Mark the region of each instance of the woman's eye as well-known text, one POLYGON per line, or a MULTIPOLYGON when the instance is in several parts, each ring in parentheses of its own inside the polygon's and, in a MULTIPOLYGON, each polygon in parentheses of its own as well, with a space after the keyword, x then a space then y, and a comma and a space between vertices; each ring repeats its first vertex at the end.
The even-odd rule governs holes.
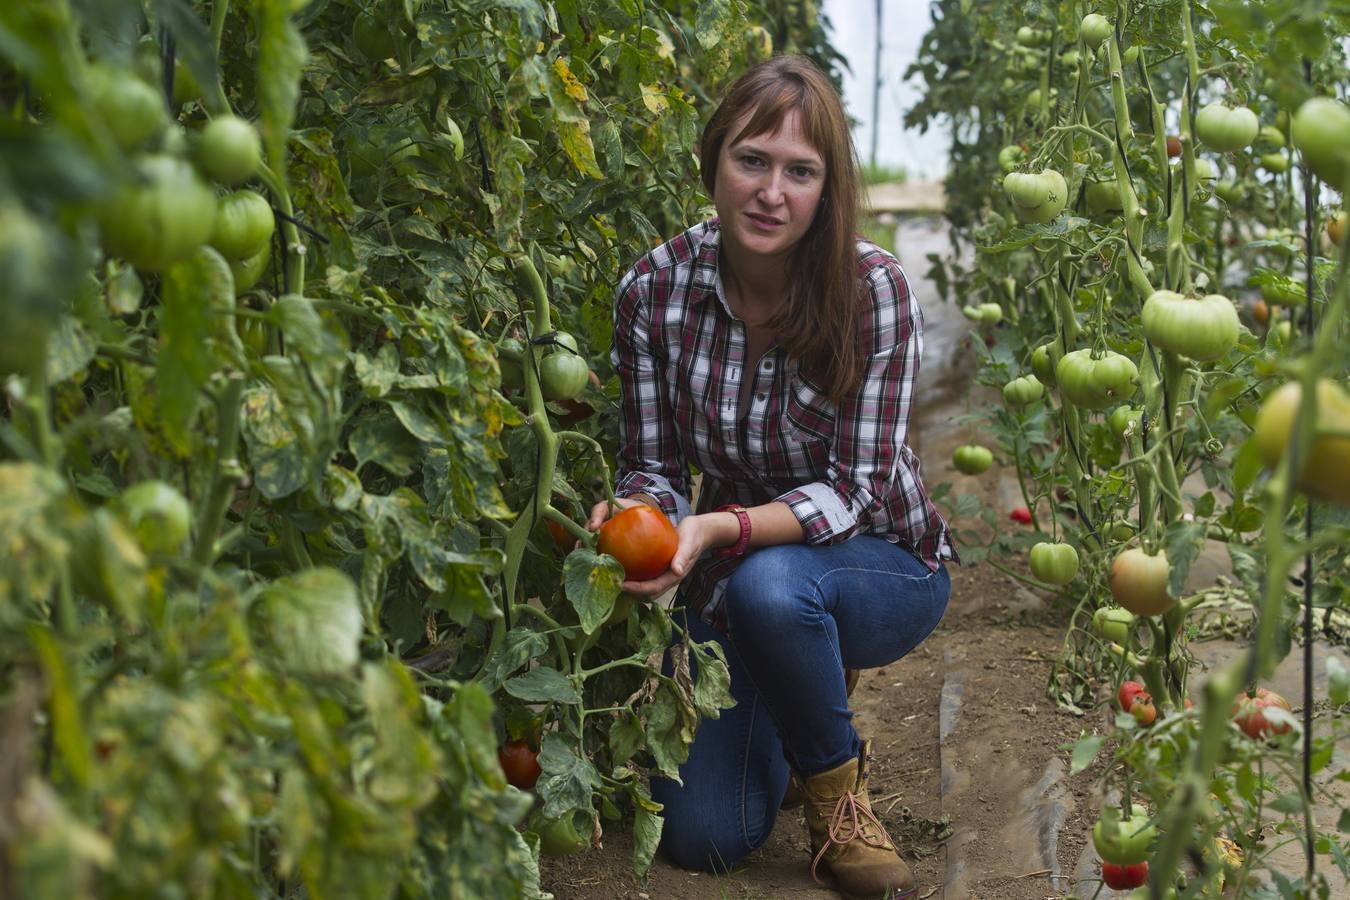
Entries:
POLYGON ((741 159, 743 164, 749 167, 758 167, 763 161, 758 157, 750 155, 744 155, 741 159))

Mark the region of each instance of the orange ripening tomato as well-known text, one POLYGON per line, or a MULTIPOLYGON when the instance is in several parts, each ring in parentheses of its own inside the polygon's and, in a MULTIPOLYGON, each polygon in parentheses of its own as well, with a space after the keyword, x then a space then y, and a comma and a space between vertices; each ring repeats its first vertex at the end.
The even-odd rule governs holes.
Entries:
POLYGON ((664 512, 645 503, 624 509, 609 519, 599 529, 597 546, 600 552, 614 557, 623 565, 628 581, 647 581, 665 572, 678 547, 678 537, 675 529, 664 512))

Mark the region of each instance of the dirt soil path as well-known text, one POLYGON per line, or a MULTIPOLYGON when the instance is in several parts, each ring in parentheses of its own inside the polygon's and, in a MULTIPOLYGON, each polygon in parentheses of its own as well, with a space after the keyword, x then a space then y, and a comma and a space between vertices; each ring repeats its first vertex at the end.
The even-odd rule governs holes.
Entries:
MULTIPOLYGON (((1102 723, 1100 709, 1083 718, 1057 709, 1047 700, 1046 685, 1067 626, 1068 610, 988 565, 952 567, 953 594, 940 628, 918 650, 889 667, 865 671, 852 700, 860 733, 875 740, 871 789, 874 807, 919 877, 921 898, 995 898, 1039 900, 1097 887, 1094 875, 1069 878, 1081 865, 1087 831, 1097 808, 1094 770, 1069 777, 1065 744, 1102 723)), ((976 493, 984 504, 1004 510, 1021 504, 1013 477, 996 469, 979 478, 959 475, 950 465, 952 448, 975 438, 954 420, 972 406, 996 401, 993 393, 971 386, 973 361, 965 344, 969 329, 956 304, 942 303, 922 275, 927 269, 926 253, 948 253, 946 235, 936 220, 909 220, 900 226, 898 251, 926 313, 926 341, 919 408, 911 432, 929 486, 952 480, 955 493, 976 493)), ((765 898, 799 900, 839 896, 813 883, 806 830, 797 812, 781 814, 770 840, 729 875, 687 873, 658 858, 644 885, 631 872, 632 835, 615 829, 605 832, 602 849, 545 863, 544 887, 560 900, 765 898)))

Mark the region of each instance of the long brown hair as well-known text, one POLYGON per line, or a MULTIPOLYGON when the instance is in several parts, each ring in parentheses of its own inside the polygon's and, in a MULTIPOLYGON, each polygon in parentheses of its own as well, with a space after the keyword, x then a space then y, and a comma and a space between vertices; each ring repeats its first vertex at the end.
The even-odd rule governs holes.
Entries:
POLYGON ((859 386, 866 357, 857 340, 862 327, 863 289, 859 275, 856 243, 860 185, 858 160, 840 95, 828 78, 811 60, 800 56, 778 56, 756 65, 736 79, 704 129, 700 148, 702 179, 709 196, 713 193, 720 151, 725 143, 776 131, 790 111, 796 111, 805 137, 823 158, 826 174, 821 202, 811 225, 790 257, 787 301, 768 324, 776 330, 779 343, 798 360, 802 370, 836 402, 859 386), (738 134, 728 134, 733 126, 748 116, 748 122, 738 134))

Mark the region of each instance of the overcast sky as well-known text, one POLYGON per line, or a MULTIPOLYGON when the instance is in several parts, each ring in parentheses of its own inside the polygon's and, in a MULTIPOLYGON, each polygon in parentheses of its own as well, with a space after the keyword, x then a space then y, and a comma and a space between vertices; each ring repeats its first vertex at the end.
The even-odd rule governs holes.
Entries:
MULTIPOLYGON (((927 135, 905 130, 902 123, 904 113, 921 95, 921 81, 904 82, 901 75, 915 57, 920 41, 930 24, 928 0, 883 0, 881 80, 877 161, 882 164, 903 167, 915 178, 941 178, 946 171, 948 139, 944 129, 930 129, 927 135)), ((853 76, 844 75, 845 99, 850 114, 860 122, 853 135, 862 159, 868 161, 872 132, 871 112, 876 26, 875 0, 824 0, 821 9, 832 25, 833 44, 848 60, 853 76)))

